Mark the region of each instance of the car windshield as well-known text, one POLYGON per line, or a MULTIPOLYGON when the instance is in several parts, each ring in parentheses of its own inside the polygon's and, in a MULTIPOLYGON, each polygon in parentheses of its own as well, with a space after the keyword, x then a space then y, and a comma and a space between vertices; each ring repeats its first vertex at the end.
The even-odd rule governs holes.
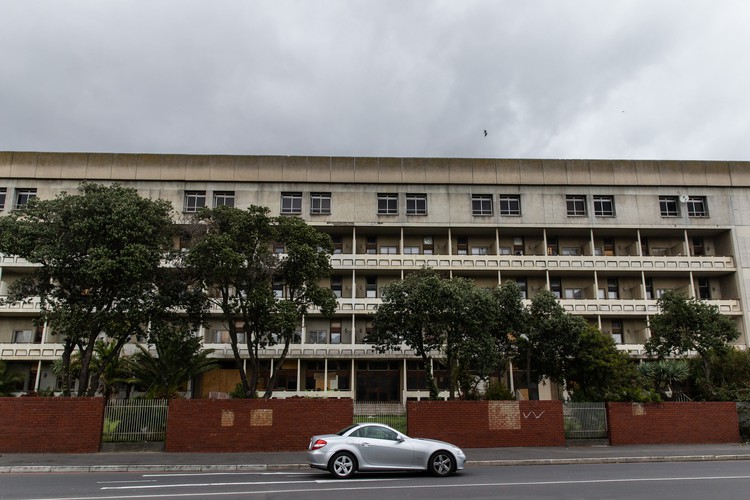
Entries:
POLYGON ((360 424, 353 424, 343 429, 336 433, 338 435, 342 436, 352 429, 358 426, 360 424))

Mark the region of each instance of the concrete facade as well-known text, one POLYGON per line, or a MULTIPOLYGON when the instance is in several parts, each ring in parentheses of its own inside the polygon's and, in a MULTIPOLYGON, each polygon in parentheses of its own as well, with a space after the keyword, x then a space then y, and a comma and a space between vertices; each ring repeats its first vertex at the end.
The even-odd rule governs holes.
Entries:
MULTIPOLYGON (((490 288, 506 280, 516 280, 530 297, 544 288, 559 294, 563 307, 613 335, 619 347, 636 357, 643 355, 643 344, 649 336, 648 318, 657 312, 655 299, 666 290, 679 290, 691 296, 705 298, 735 319, 743 335, 737 345, 748 346, 748 280, 750 276, 750 162, 488 159, 379 158, 0 152, 0 196, 6 195, 0 217, 30 193, 48 199, 64 191, 73 192, 81 181, 114 182, 137 189, 141 195, 171 201, 177 221, 187 221, 190 215, 186 192, 205 196, 206 206, 230 194, 236 207, 266 205, 274 216, 280 214, 284 197, 298 197, 301 209, 292 213, 333 237, 336 247, 330 285, 340 297, 337 314, 333 321, 314 316, 304 325, 286 363, 284 388, 277 395, 349 396, 360 400, 404 400, 426 396, 419 382, 422 367, 412 352, 379 355, 364 340, 368 327, 367 315, 375 311, 382 286, 424 266, 473 279, 478 285, 490 288), (330 210, 315 211, 322 198, 330 204, 330 210)), ((0 307, 0 357, 27 375, 26 390, 55 387, 49 364, 62 350, 54 333, 32 326, 36 311, 34 304, 0 307)), ((230 366, 231 352, 218 319, 202 332, 205 344, 227 361, 227 369, 204 377, 197 392, 202 396, 231 390, 236 380, 230 366)), ((31 267, 23 259, 0 255, 0 297, 8 285, 31 267)), ((523 392, 522 376, 506 381, 523 392)), ((539 387, 542 399, 552 397, 548 387, 539 387)), ((276 353, 272 348, 265 355, 270 359, 276 353)))

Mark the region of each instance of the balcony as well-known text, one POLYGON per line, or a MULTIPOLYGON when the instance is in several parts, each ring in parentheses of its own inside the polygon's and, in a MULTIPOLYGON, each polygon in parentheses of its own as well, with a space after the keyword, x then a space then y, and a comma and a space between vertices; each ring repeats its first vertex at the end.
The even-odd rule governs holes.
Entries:
POLYGON ((19 343, 0 344, 0 359, 7 360, 47 360, 51 361, 62 357, 63 351, 63 345, 54 343, 44 344, 19 343))
POLYGON ((35 267, 36 264, 29 263, 26 259, 16 256, 12 255, 8 255, 0 253, 0 266, 15 267, 35 267))
MULTIPOLYGON (((657 300, 608 299, 563 299, 559 302, 566 312, 583 315, 588 314, 600 314, 604 315, 611 314, 619 316, 626 315, 632 315, 641 316, 658 314, 657 300)), ((706 302, 708 303, 717 306, 720 313, 728 315, 741 315, 741 305, 739 300, 711 300, 706 302)))
POLYGON ((662 257, 652 256, 570 256, 462 255, 337 255, 331 256, 331 264, 335 270, 350 270, 417 269, 428 267, 438 270, 476 270, 480 269, 501 270, 539 270, 592 271, 596 270, 617 271, 723 271, 736 271, 734 258, 730 256, 701 256, 697 257, 675 256, 662 257))
POLYGON ((2 299, 6 299, 8 295, 0 295, 0 314, 4 313, 23 314, 35 315, 39 313, 41 300, 37 296, 27 301, 18 303, 8 304, 3 302, 2 299))

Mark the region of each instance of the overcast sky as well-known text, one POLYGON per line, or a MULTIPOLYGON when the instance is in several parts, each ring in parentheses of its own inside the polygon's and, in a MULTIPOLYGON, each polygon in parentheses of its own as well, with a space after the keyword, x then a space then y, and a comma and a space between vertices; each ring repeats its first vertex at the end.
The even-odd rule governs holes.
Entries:
POLYGON ((513 1, 347 0, 200 0, 0 0, 0 150, 237 154, 549 158, 702 159, 750 160, 750 2, 746 0, 517 0, 513 1))

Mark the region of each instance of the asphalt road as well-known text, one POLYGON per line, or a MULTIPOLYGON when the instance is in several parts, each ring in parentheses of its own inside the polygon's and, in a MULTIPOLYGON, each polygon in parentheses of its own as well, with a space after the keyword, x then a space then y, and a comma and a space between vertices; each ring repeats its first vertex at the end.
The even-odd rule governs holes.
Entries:
POLYGON ((747 461, 706 462, 601 464, 491 467, 469 467, 457 475, 446 478, 434 478, 421 474, 362 474, 351 480, 333 480, 324 471, 296 470, 272 472, 203 472, 24 474, 11 473, 0 476, 0 497, 4 500, 54 500, 176 498, 207 499, 272 498, 380 500, 385 497, 423 499, 478 499, 482 498, 541 499, 638 499, 649 498, 686 500, 711 498, 732 499, 748 498, 750 490, 750 469, 747 461))

